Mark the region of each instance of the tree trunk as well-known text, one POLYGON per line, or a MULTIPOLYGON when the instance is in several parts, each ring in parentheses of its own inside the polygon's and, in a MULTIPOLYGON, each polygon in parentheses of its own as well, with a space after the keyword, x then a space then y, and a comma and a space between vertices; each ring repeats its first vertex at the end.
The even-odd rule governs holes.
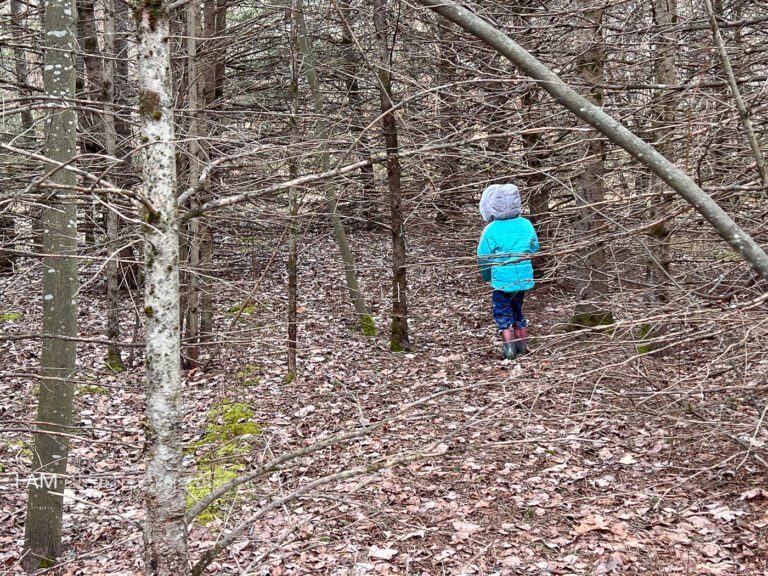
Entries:
MULTIPOLYGON (((365 303, 364 297, 358 283, 355 260, 347 239, 346 233, 338 211, 336 193, 331 183, 326 182, 324 188, 330 217, 336 241, 340 251, 344 267, 346 282, 350 297, 363 333, 368 336, 376 335, 376 330, 374 322, 365 303)), ((297 0, 293 12, 298 33, 298 47, 304 57, 303 63, 309 86, 314 110, 317 117, 317 138, 322 142, 321 165, 324 172, 330 170, 330 158, 327 141, 329 132, 324 107, 323 98, 317 77, 312 49, 303 16, 303 4, 301 0, 297 0)))
MULTIPOLYGON (((356 152, 361 160, 371 159, 371 150, 370 139, 365 128, 365 109, 359 79, 359 51, 352 30, 352 24, 353 14, 350 0, 339 0, 337 4, 341 23, 341 47, 346 95, 349 108, 350 129, 357 143, 356 152)), ((362 202, 361 215, 368 229, 377 228, 380 220, 379 200, 377 194, 374 178, 374 169, 372 163, 360 168, 360 178, 362 186, 362 202)))
MULTIPOLYGON (((596 238, 605 233, 606 222, 595 206, 604 200, 605 160, 605 144, 600 133, 595 131, 588 134, 582 170, 575 179, 576 204, 580 207, 575 228, 579 240, 596 238)), ((576 272, 577 279, 576 308, 570 324, 577 326, 592 326, 613 323, 612 312, 606 307, 609 288, 607 280, 605 247, 599 240, 587 247, 587 252, 580 257, 576 272)), ((586 25, 580 42, 576 44, 578 73, 589 91, 588 99, 598 107, 603 107, 604 55, 604 41, 602 28, 604 8, 594 8, 592 0, 580 0, 586 25)))
MULTIPOLYGON (((29 80, 29 68, 26 53, 20 46, 14 45, 13 49, 16 81, 19 87, 19 92, 24 95, 28 95, 30 92, 26 87, 29 80)), ((19 0, 11 0, 10 6, 11 14, 11 34, 15 36, 22 37, 23 23, 23 15, 25 4, 19 0)), ((34 122, 31 110, 26 109, 21 112, 21 121, 23 133, 23 137, 21 140, 24 146, 29 148, 33 146, 35 141, 34 122)))
MULTIPOLYGON (((109 341, 106 362, 108 367, 115 372, 121 372, 125 369, 119 344, 120 335, 119 266, 120 251, 119 228, 119 216, 115 203, 116 197, 112 196, 109 200, 112 207, 107 210, 106 222, 108 260, 106 266, 107 337, 109 341)), ((117 133, 115 123, 115 67, 114 62, 115 54, 115 9, 114 0, 104 0, 104 50, 106 57, 103 64, 103 76, 102 97, 104 109, 103 122, 105 147, 107 156, 113 158, 117 156, 117 133)), ((116 184, 120 182, 119 175, 111 174, 116 184)))
POLYGON ((180 356, 179 220, 176 196, 176 179, 170 45, 168 38, 170 32, 168 6, 161 0, 153 0, 139 5, 139 105, 142 139, 146 144, 143 154, 143 193, 153 208, 146 217, 144 241, 145 247, 146 387, 146 498, 145 549, 147 574, 162 576, 189 575, 185 514, 185 491, 182 469, 181 425, 183 418, 182 391, 179 360, 180 356))
POLYGON ((399 151, 398 134, 395 116, 392 110, 394 105, 392 94, 386 0, 373 0, 374 18, 379 59, 377 73, 382 113, 382 124, 386 145, 388 183, 390 199, 390 222, 392 238, 392 264, 393 268, 392 291, 392 321, 390 347, 395 352, 410 350, 408 326, 405 231, 402 205, 401 172, 398 155, 399 151))
MULTIPOLYGON (((552 214, 550 210, 550 187, 547 181, 545 160, 548 154, 546 142, 539 131, 529 130, 522 135, 525 143, 525 156, 530 174, 527 179, 526 183, 529 194, 530 219, 536 230, 540 244, 545 250, 550 246, 552 235, 552 214)), ((527 121, 527 125, 532 128, 541 125, 542 121, 541 115, 535 111, 538 100, 538 89, 537 85, 532 85, 525 93, 520 100, 524 107, 523 114, 527 121)), ((537 278, 545 276, 555 265, 552 257, 538 253, 533 257, 534 273, 537 278)))
MULTIPOLYGON (((115 178, 116 182, 128 187, 132 185, 133 165, 132 159, 134 143, 130 120, 130 108, 134 105, 129 99, 130 90, 128 86, 130 79, 129 61, 132 56, 130 52, 132 45, 127 40, 134 37, 136 32, 132 25, 135 21, 125 0, 116 0, 114 7, 115 14, 114 27, 115 60, 114 65, 114 100, 117 106, 114 118, 116 137, 116 151, 122 163, 115 168, 119 171, 115 178)), ((119 258, 119 288, 140 288, 142 282, 142 272, 138 261, 141 248, 136 249, 126 242, 120 249, 119 258)), ((120 237, 121 224, 118 219, 118 237, 120 237)))
MULTIPOLYGON (((288 275, 287 353, 287 380, 292 381, 298 375, 297 368, 298 326, 297 318, 298 298, 298 191, 295 186, 288 189, 289 218, 287 271, 288 275)), ((291 114, 290 119, 293 143, 299 145, 299 133, 298 129, 299 93, 298 89, 299 75, 299 63, 298 32, 295 19, 292 15, 296 7, 292 1, 289 17, 292 24, 290 40, 291 56, 291 80, 288 97, 291 114)), ((299 169, 297 154, 290 152, 288 161, 289 169, 289 178, 292 180, 298 177, 299 169)))
MULTIPOLYGON (((460 195, 456 187, 462 183, 456 178, 461 172, 461 156, 446 151, 437 157, 438 191, 435 206, 437 210, 434 221, 439 224, 445 224, 459 216, 461 209, 460 195)), ((457 52, 448 32, 438 23, 436 32, 439 40, 437 45, 438 55, 437 73, 439 85, 449 84, 457 80, 457 52)), ((458 133, 459 118, 456 108, 451 102, 450 87, 435 95, 437 101, 435 122, 439 127, 439 137, 441 142, 446 142, 454 135, 458 133)))
MULTIPOLYGON (((79 99, 97 102, 103 101, 104 79, 104 71, 97 36, 94 0, 79 0, 77 3, 78 17, 77 21, 79 42, 84 66, 82 79, 78 78, 77 90, 79 99)), ((89 106, 78 114, 80 129, 78 134, 80 149, 89 154, 102 154, 105 150, 103 117, 89 106)), ((103 226, 106 214, 102 214, 102 205, 92 199, 89 214, 84 215, 83 228, 86 243, 93 244, 96 238, 96 231, 103 226)), ((91 160, 87 160, 91 168, 95 163, 91 160)))
MULTIPOLYGON (((227 0, 205 0, 203 7, 204 34, 206 38, 201 47, 202 58, 207 64, 202 76, 202 100, 205 111, 216 109, 224 95, 225 81, 225 53, 223 36, 226 32, 227 12, 227 0)), ((213 272, 213 250, 214 244, 213 227, 206 218, 201 218, 199 222, 200 232, 200 265, 202 286, 199 305, 200 311, 200 342, 206 341, 212 338, 214 327, 213 291, 210 286, 213 272)), ((217 124, 208 121, 205 115, 201 127, 202 134, 215 137, 217 130, 217 124)), ((207 201, 213 185, 210 178, 205 185, 202 193, 201 202, 207 201)), ((202 141, 204 156, 210 163, 210 147, 207 141, 202 141)))
POLYGON ((11 204, 9 203, 0 209, 0 274, 12 274, 14 270, 15 257, 12 252, 15 248, 15 223, 10 211, 11 204))
MULTIPOLYGON (((672 203, 666 188, 666 184, 658 177, 652 177, 650 185, 653 195, 647 216, 651 222, 659 221, 651 228, 648 240, 648 255, 646 263, 646 282, 649 287, 646 293, 646 301, 653 309, 669 302, 668 286, 670 270, 670 254, 671 228, 667 215, 670 211, 672 203)), ((675 28, 677 24, 677 0, 655 0, 653 12, 656 31, 655 60, 655 83, 663 85, 672 86, 677 83, 677 78, 675 65, 678 40, 675 28)), ((670 161, 676 161, 676 148, 672 140, 678 97, 678 91, 659 88, 654 93, 650 107, 652 116, 651 127, 656 149, 670 161)), ((646 338, 662 335, 664 326, 643 325, 641 329, 641 337, 646 338)))
POLYGON ((700 213, 726 242, 740 254, 763 278, 768 279, 768 254, 740 227, 723 211, 721 207, 681 170, 652 147, 639 138, 618 121, 567 86, 556 74, 504 34, 478 16, 448 0, 417 0, 420 4, 425 5, 479 38, 502 54, 532 78, 559 103, 578 117, 591 125, 659 176, 700 213))
MULTIPOLYGON (((13 49, 16 79, 19 86, 20 95, 28 96, 32 91, 28 88, 29 78, 29 69, 26 52, 20 47, 16 46, 13 49)), ((10 0, 10 35, 20 38, 24 36, 24 13, 26 4, 19 0, 10 0)), ((21 120, 24 137, 20 141, 21 146, 30 149, 35 148, 36 136, 32 111, 27 109, 21 112, 21 120)), ((32 241, 33 249, 42 246, 42 213, 40 209, 33 206, 30 210, 33 237, 32 241)), ((14 259, 8 254, 4 254, 0 265, 7 271, 12 271, 14 259)), ((13 227, 14 221, 10 213, 4 216, 6 230, 13 227)), ((5 244, 9 250, 13 248, 10 244, 5 244)))
MULTIPOLYGON (((187 25, 186 49, 187 53, 188 107, 190 118, 188 132, 189 140, 188 149, 189 181, 191 185, 198 181, 205 159, 203 140, 206 132, 204 102, 205 82, 204 75, 199 73, 198 60, 198 38, 202 38, 202 29, 198 5, 193 2, 186 5, 187 25)), ((199 366, 201 326, 201 312, 202 294, 205 288, 202 278, 206 277, 201 270, 201 250, 204 229, 201 222, 206 216, 201 216, 192 219, 188 224, 189 252, 188 266, 186 339, 189 343, 186 352, 186 358, 190 366, 199 366)), ((193 209, 199 205, 199 197, 194 197, 191 201, 193 209)))
MULTIPOLYGON (((75 369, 76 347, 73 339, 77 334, 77 216, 75 200, 67 190, 54 190, 48 196, 43 215, 43 310, 41 372, 37 419, 41 432, 35 433, 32 467, 33 482, 29 485, 24 547, 26 555, 23 564, 29 571, 51 566, 61 554, 61 536, 63 496, 68 455, 67 436, 45 434, 45 430, 67 434, 71 422, 74 389, 71 379, 75 369)), ((45 93, 56 106, 46 119, 44 155, 54 161, 68 164, 76 155, 77 113, 68 101, 75 97, 75 0, 48 0, 45 5, 44 25, 45 41, 43 81, 45 93)), ((63 169, 55 172, 49 180, 53 185, 73 186, 77 180, 72 172, 63 169)))

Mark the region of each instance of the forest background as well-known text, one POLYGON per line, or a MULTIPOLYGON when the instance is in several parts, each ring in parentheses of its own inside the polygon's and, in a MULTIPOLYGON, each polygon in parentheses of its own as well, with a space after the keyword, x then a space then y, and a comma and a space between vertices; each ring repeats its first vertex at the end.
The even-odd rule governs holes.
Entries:
POLYGON ((521 45, 578 92, 676 164, 733 218, 743 232, 719 234, 635 152, 634 158, 548 95, 553 83, 535 82, 472 32, 427 9, 433 1, 237 1, 6 0, 0 7, 0 90, 2 94, 0 225, 0 462, 3 526, 0 561, 7 571, 76 574, 337 574, 764 573, 765 553, 766 292, 759 259, 743 262, 743 233, 766 247, 766 168, 761 145, 766 133, 768 20, 762 2, 751 0, 558 1, 474 2, 467 8, 521 45), (482 226, 476 204, 488 183, 518 183, 544 249, 534 260, 538 284, 527 300, 533 353, 514 363, 500 362, 487 289, 477 274, 474 251, 482 226))

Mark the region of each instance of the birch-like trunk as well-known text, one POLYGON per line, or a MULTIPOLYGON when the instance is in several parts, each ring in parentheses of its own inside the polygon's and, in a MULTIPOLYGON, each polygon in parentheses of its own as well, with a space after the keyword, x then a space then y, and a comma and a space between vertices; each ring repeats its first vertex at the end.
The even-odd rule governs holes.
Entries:
POLYGON ((390 202, 390 222, 392 241, 392 308, 390 350, 397 352, 410 350, 408 327, 405 232, 402 204, 401 169, 398 156, 399 148, 397 127, 393 107, 390 56, 388 45, 388 30, 386 0, 373 0, 373 16, 378 54, 377 76, 382 114, 382 124, 386 146, 388 183, 390 202))
MULTIPOLYGON (((336 241, 340 251, 344 267, 346 282, 350 297, 363 333, 370 336, 377 334, 374 321, 368 310, 366 303, 358 282, 355 259, 348 242, 345 229, 338 211, 338 199, 331 183, 326 182, 324 187, 327 204, 336 241)), ((303 4, 301 0, 297 0, 293 12, 297 28, 299 49, 304 58, 303 65, 308 82, 314 111, 317 116, 316 129, 318 138, 322 143, 321 162, 322 172, 330 171, 330 158, 327 141, 329 133, 323 98, 317 75, 311 42, 307 32, 303 14, 303 4)))
MULTIPOLYGON (((77 219, 75 199, 64 189, 54 190, 47 195, 43 216, 43 309, 41 375, 37 419, 40 431, 35 434, 31 476, 36 481, 29 484, 24 548, 25 554, 23 565, 28 571, 50 566, 61 553, 61 538, 63 497, 68 454, 67 435, 47 435, 45 431, 68 433, 72 414, 74 389, 71 379, 75 369, 76 347, 73 339, 77 334, 77 219)), ((43 80, 45 92, 52 106, 45 122, 45 156, 56 162, 70 163, 76 154, 77 114, 70 101, 75 98, 75 0, 48 0, 45 5, 44 23, 45 41, 43 80)), ((59 170, 50 177, 50 183, 70 186, 77 184, 74 174, 66 170, 59 170)))
POLYGON ((179 360, 180 356, 179 219, 175 190, 176 178, 168 7, 163 0, 149 0, 140 4, 138 16, 139 38, 139 108, 142 140, 146 142, 143 154, 143 192, 153 209, 145 217, 145 301, 144 314, 146 318, 146 476, 145 485, 146 497, 145 550, 147 574, 162 576, 175 576, 189 574, 185 512, 185 488, 182 473, 181 427, 183 416, 182 391, 179 360))

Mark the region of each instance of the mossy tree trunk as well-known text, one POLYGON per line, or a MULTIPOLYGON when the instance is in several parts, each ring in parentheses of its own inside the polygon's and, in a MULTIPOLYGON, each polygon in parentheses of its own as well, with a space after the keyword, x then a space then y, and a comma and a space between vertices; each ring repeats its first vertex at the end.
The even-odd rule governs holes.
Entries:
POLYGON ((183 418, 182 388, 180 374, 179 218, 176 194, 176 178, 168 5, 162 0, 153 0, 140 3, 137 16, 139 32, 139 107, 142 139, 146 144, 143 153, 143 193, 153 209, 146 216, 144 240, 145 249, 146 387, 145 444, 146 471, 145 482, 146 512, 145 530, 145 569, 147 574, 161 576, 189 575, 185 513, 185 488, 182 470, 181 426, 183 418))
POLYGON ((392 109, 394 105, 392 87, 388 38, 387 8, 386 0, 373 0, 373 17, 378 51, 377 76, 382 113, 382 125, 386 146, 388 183, 390 202, 390 222, 392 241, 392 306, 390 347, 392 351, 401 351, 410 350, 408 325, 405 231, 402 202, 401 171, 398 155, 399 151, 398 134, 395 115, 392 109))
MULTIPOLYGON (((604 200, 604 193, 606 144, 598 131, 590 131, 585 146, 581 170, 574 181, 578 218, 575 229, 580 240, 593 238, 605 233, 606 221, 601 215, 597 206, 604 200)), ((571 324, 578 326, 593 326, 612 322, 612 312, 606 307, 609 290, 605 246, 599 243, 590 244, 580 256, 576 266, 577 302, 571 324)), ((577 70, 582 81, 588 89, 588 98, 595 106, 602 107, 604 103, 603 93, 605 50, 603 31, 604 8, 598 7, 590 0, 579 0, 583 16, 584 26, 575 45, 577 70)))
MULTIPOLYGON (((368 336, 376 335, 375 325, 366 305, 364 297, 358 282, 355 258, 349 245, 346 233, 338 208, 337 194, 331 182, 325 182, 324 189, 329 213, 336 242, 339 248, 344 268, 346 283, 352 303, 363 333, 368 336)), ((311 42, 307 32, 303 12, 304 8, 301 0, 296 0, 293 13, 298 34, 298 47, 305 60, 302 63, 308 82, 314 111, 317 116, 316 129, 318 140, 322 143, 321 168, 324 173, 330 170, 330 155, 328 149, 329 132, 321 89, 319 84, 311 42)))
MULTIPOLYGON (((43 307, 41 373, 37 418, 40 431, 35 434, 31 476, 36 481, 29 484, 24 546, 24 567, 30 571, 49 566, 61 555, 61 539, 63 500, 69 443, 65 435, 51 435, 44 432, 68 433, 71 422, 74 390, 71 379, 75 370, 76 348, 74 338, 77 333, 77 216, 75 200, 65 188, 58 190, 54 187, 47 197, 43 215, 43 307)), ((77 114, 70 101, 75 98, 75 0, 48 0, 45 4, 44 24, 45 40, 43 83, 45 93, 56 105, 46 117, 44 155, 55 162, 70 163, 76 154, 77 114)), ((77 180, 72 172, 62 169, 53 173, 49 182, 54 185, 73 186, 77 180)))

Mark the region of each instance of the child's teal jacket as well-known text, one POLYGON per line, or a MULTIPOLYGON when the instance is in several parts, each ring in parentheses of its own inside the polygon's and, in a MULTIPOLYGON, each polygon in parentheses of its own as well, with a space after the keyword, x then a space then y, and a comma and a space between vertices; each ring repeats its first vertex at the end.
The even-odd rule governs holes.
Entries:
POLYGON ((493 289, 508 292, 513 292, 532 289, 534 285, 533 272, 530 255, 539 251, 539 244, 536 232, 530 221, 522 217, 502 220, 495 220, 488 224, 484 230, 477 249, 479 268, 484 281, 490 282, 493 289))

